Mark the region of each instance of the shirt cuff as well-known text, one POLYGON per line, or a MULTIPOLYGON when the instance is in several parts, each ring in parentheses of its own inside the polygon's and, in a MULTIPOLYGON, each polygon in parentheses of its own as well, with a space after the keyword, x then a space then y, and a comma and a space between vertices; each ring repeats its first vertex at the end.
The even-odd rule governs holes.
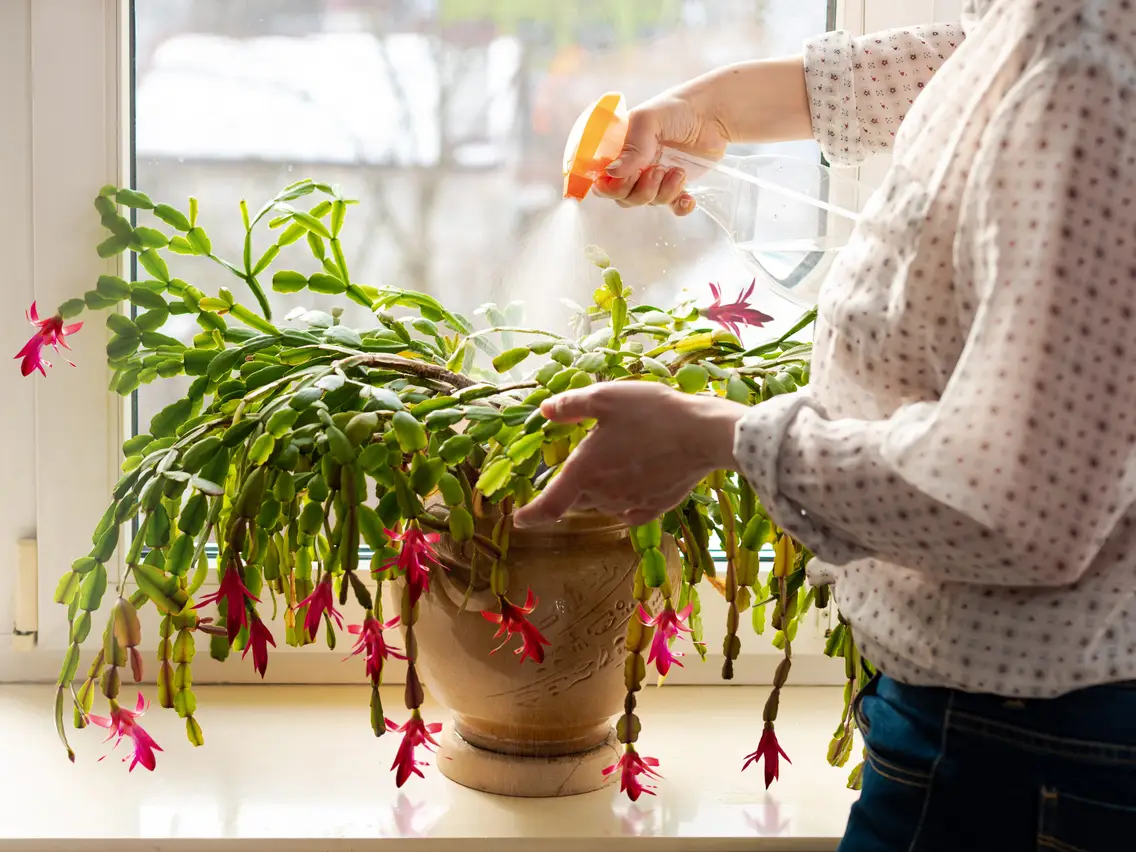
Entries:
POLYGON ((735 429, 733 453, 739 470, 750 484, 764 509, 779 527, 805 546, 821 561, 837 565, 845 564, 868 555, 844 540, 824 523, 813 518, 802 505, 790 497, 794 461, 802 455, 793 445, 792 428, 802 408, 812 409, 822 418, 826 417, 823 407, 807 392, 798 392, 772 398, 753 407, 738 423, 735 429))

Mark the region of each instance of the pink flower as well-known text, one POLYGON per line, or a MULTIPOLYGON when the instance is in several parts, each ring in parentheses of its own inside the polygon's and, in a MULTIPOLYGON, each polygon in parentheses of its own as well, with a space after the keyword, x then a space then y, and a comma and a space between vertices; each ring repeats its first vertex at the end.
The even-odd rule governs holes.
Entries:
POLYGON ((773 317, 765 314, 750 305, 748 301, 754 292, 756 280, 732 303, 722 304, 722 295, 719 286, 713 282, 709 286, 715 298, 714 304, 700 311, 701 315, 715 322, 740 337, 740 325, 762 327, 764 323, 772 321, 773 317))
POLYGON ((115 740, 112 752, 124 738, 130 738, 133 744, 133 754, 123 758, 123 762, 130 760, 129 772, 140 764, 148 770, 153 771, 156 765, 156 757, 154 752, 162 750, 153 739, 136 721, 148 708, 148 704, 139 692, 135 711, 127 710, 114 701, 111 702, 111 718, 94 715, 87 716, 90 723, 108 730, 108 735, 105 741, 115 740))
POLYGON ((524 606, 517 606, 511 603, 504 597, 500 598, 500 612, 481 611, 484 618, 500 626, 493 638, 506 637, 502 643, 494 652, 502 647, 516 634, 521 634, 523 644, 513 652, 520 656, 521 663, 528 657, 538 664, 544 662, 545 654, 543 646, 551 644, 527 618, 536 608, 538 600, 529 588, 524 606))
POLYGON ((255 612, 249 630, 249 640, 242 654, 243 660, 251 648, 253 652, 254 669, 264 678, 268 661, 268 650, 266 646, 270 645, 275 648, 276 644, 270 631, 255 612))
POLYGON ((388 730, 403 733, 403 739, 400 744, 391 768, 396 771, 396 786, 401 788, 413 773, 425 778, 420 768, 428 764, 424 761, 415 760, 414 750, 422 745, 429 750, 439 745, 432 737, 443 729, 440 723, 425 724, 418 710, 414 710, 410 719, 401 728, 389 719, 385 720, 388 730))
POLYGON ((423 593, 429 592, 429 573, 431 564, 437 566, 436 555, 433 547, 440 539, 440 535, 435 533, 425 534, 418 527, 412 526, 402 533, 386 529, 387 536, 393 541, 399 541, 402 545, 398 556, 385 562, 382 569, 397 567, 402 571, 410 593, 410 605, 414 606, 423 593))
POLYGON ((608 776, 617 770, 621 770, 621 779, 620 788, 621 792, 626 792, 631 801, 637 801, 641 794, 655 795, 653 786, 643 783, 638 776, 644 776, 648 778, 662 778, 653 768, 659 765, 658 759, 650 757, 642 757, 638 754, 633 745, 628 744, 624 754, 617 763, 603 770, 603 775, 608 776))
POLYGON ((668 602, 664 610, 652 618, 641 604, 639 610, 639 617, 645 625, 656 628, 648 658, 648 664, 655 662, 659 675, 666 678, 672 664, 683 667, 678 658, 684 655, 671 650, 670 641, 682 632, 690 633, 691 629, 685 625, 692 612, 692 606, 689 605, 679 612, 675 611, 668 602))
POLYGON ((764 756, 765 762, 765 781, 767 789, 779 776, 779 758, 783 757, 787 763, 792 763, 787 755, 779 745, 772 723, 767 722, 756 751, 748 755, 743 766, 743 772, 752 764, 759 762, 764 756))
POLYGON ((300 609, 307 605, 308 609, 304 622, 304 626, 308 636, 314 638, 317 634, 322 617, 325 612, 334 620, 339 628, 343 628, 342 616, 336 609, 334 605, 334 598, 330 575, 326 574, 316 587, 312 594, 296 605, 296 609, 300 609))
POLYGON ((345 660, 362 653, 366 653, 366 672, 376 686, 380 684, 384 661, 389 658, 404 660, 408 659, 396 649, 386 644, 383 631, 397 626, 400 620, 397 616, 383 624, 369 614, 362 625, 349 625, 348 632, 359 637, 352 652, 345 660))
MULTIPOLYGON (((40 320, 36 304, 34 300, 26 315, 29 321, 37 330, 24 346, 14 357, 21 360, 21 374, 26 377, 37 369, 46 377, 46 368, 52 365, 43 358, 43 349, 50 345, 57 353, 61 348, 70 350, 65 338, 79 331, 82 327, 82 322, 64 326, 62 316, 56 315, 45 320, 40 320)), ((73 366, 73 362, 65 358, 73 366)))
POLYGON ((197 610, 218 603, 222 600, 226 600, 226 624, 228 641, 232 643, 242 628, 248 626, 247 612, 246 610, 248 603, 260 603, 259 598, 253 596, 244 584, 239 571, 230 567, 223 576, 217 591, 202 598, 196 605, 197 610))

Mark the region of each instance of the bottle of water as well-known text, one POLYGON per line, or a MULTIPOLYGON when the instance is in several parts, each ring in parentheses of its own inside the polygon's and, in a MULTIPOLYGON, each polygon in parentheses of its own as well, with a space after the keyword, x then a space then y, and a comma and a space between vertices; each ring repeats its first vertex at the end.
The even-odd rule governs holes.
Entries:
MULTIPOLYGON (((800 305, 814 306, 820 286, 838 251, 845 246, 856 222, 860 188, 854 179, 842 176, 818 162, 780 155, 726 156, 716 162, 669 148, 665 148, 658 164, 685 170, 688 190, 700 209, 720 226, 756 276, 759 284, 800 305)), ((627 112, 621 95, 612 93, 601 98, 580 116, 567 143, 564 162, 565 196, 582 200, 606 167, 621 150, 627 130, 627 112)))

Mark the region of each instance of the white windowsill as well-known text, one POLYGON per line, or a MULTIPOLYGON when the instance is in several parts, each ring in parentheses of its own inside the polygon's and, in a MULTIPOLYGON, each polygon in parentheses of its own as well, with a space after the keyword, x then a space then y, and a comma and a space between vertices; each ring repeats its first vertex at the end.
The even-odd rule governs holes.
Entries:
MULTIPOLYGON (((767 793, 760 768, 740 773, 743 756, 757 745, 767 687, 669 687, 644 691, 642 752, 659 757, 664 777, 656 797, 644 797, 634 806, 612 788, 581 796, 552 800, 509 799, 470 791, 444 779, 433 765, 398 792, 388 769, 398 742, 396 734, 374 739, 368 726, 368 687, 206 687, 198 690, 198 718, 205 730, 206 747, 192 750, 174 713, 154 707, 146 718, 147 728, 163 747, 156 773, 130 772, 114 758, 101 762, 100 731, 71 732, 77 765, 69 765, 50 724, 52 688, 47 686, 0 686, 0 753, 5 767, 0 787, 0 847, 9 852, 60 850, 287 850, 408 849, 417 852, 551 852, 649 849, 670 852, 750 850, 833 850, 837 845, 856 794, 844 788, 848 771, 825 763, 826 744, 840 717, 840 688, 787 688, 781 698, 779 736, 793 763, 767 793)), ((383 698, 389 715, 402 720, 401 689, 391 688, 383 698)), ((427 718, 446 719, 444 711, 431 706, 427 718)))

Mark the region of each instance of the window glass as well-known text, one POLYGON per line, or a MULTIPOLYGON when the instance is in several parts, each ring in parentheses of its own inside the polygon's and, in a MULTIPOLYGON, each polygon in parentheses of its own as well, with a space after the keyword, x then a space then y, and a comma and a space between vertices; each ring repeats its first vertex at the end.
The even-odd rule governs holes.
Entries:
MULTIPOLYGON (((522 300, 529 322, 559 329, 568 317, 561 298, 587 303, 595 283, 580 254, 585 243, 599 243, 608 251, 641 302, 668 305, 684 287, 703 295, 712 280, 732 296, 754 277, 706 216, 675 219, 660 209, 628 211, 590 198, 576 211, 563 213, 561 166, 565 141, 578 114, 607 90, 621 90, 632 104, 707 70, 732 61, 797 52, 802 39, 826 28, 829 0, 300 0, 134 0, 134 184, 156 200, 186 208, 188 196, 196 196, 214 255, 240 264, 244 247, 239 202, 245 198, 254 211, 286 184, 306 177, 338 184, 361 204, 351 209, 343 240, 354 280, 426 291, 468 315, 488 301, 522 300)), ((241 300, 253 299, 224 267, 201 258, 173 256, 170 271, 208 293, 228 285, 241 300)), ((143 386, 136 394, 136 421, 143 425, 181 389, 175 380, 143 386)), ((801 310, 773 296, 760 296, 758 306, 776 318, 771 331, 790 326, 801 310)), ((303 243, 284 250, 272 268, 318 271, 303 243)), ((278 318, 297 306, 321 308, 316 295, 271 293, 269 297, 278 318)), ((173 316, 164 332, 188 343, 199 330, 191 318, 173 316)), ((815 143, 776 146, 786 154, 820 162, 815 143)), ((252 249, 258 258, 273 239, 264 228, 252 249)), ((344 320, 357 325, 371 324, 363 308, 344 320)))

